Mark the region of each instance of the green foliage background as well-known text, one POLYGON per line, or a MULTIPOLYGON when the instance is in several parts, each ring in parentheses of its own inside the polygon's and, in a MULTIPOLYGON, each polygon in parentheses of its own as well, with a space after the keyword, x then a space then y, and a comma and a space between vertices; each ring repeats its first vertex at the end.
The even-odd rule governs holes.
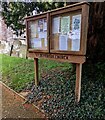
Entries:
POLYGON ((18 30, 22 31, 21 32, 21 35, 25 27, 24 20, 25 17, 31 15, 32 15, 32 11, 35 10, 39 13, 40 12, 42 12, 53 9, 60 7, 62 7, 64 3, 60 2, 56 3, 58 2, 12 2, 6 3, 8 2, 2 2, 2 6, 3 10, 2 11, 2 15, 4 19, 6 24, 8 24, 6 25, 10 27, 15 31, 16 31, 17 36, 18 34, 18 30))

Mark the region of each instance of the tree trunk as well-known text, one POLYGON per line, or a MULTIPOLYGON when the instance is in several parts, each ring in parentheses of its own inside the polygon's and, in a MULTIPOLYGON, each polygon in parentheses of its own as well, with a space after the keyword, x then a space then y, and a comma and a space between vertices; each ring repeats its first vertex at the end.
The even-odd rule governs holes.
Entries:
POLYGON ((90 4, 89 19, 88 37, 87 38, 88 42, 87 40, 87 61, 89 61, 93 63, 95 63, 99 61, 104 61, 105 59, 105 21, 104 23, 105 19, 105 2, 94 2, 90 4))

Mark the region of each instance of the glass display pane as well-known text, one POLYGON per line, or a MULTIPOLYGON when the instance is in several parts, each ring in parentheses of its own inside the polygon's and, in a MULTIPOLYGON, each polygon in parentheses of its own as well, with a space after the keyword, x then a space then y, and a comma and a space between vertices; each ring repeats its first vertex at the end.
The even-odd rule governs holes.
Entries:
POLYGON ((77 15, 72 15, 62 16, 54 17, 52 20, 52 42, 51 46, 52 44, 51 49, 53 50, 68 51, 80 51, 80 41, 81 25, 81 14, 75 14, 77 15))
POLYGON ((47 50, 47 22, 46 18, 37 20, 34 21, 30 21, 29 26, 29 37, 30 35, 29 39, 30 45, 29 47, 33 49, 43 50, 47 50))

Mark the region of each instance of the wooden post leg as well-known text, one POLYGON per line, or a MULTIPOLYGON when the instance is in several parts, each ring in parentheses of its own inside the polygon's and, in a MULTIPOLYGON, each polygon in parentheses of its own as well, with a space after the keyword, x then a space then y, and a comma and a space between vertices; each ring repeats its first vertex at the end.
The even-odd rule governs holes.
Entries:
POLYGON ((76 64, 76 80, 75 93, 75 101, 77 104, 80 100, 81 88, 81 78, 82 68, 82 64, 76 64))
POLYGON ((35 75, 35 85, 38 86, 39 85, 38 74, 38 58, 34 58, 34 63, 35 75))

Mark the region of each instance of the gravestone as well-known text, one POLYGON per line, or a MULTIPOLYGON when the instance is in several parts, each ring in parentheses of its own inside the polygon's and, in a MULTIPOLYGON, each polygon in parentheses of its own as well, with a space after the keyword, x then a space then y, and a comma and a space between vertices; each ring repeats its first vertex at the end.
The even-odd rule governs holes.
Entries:
POLYGON ((22 43, 18 40, 14 41, 13 44, 12 55, 10 56, 14 56, 19 57, 19 55, 20 47, 22 43))
POLYGON ((26 58, 27 48, 27 46, 26 45, 22 45, 20 46, 19 57, 24 58, 26 58))

